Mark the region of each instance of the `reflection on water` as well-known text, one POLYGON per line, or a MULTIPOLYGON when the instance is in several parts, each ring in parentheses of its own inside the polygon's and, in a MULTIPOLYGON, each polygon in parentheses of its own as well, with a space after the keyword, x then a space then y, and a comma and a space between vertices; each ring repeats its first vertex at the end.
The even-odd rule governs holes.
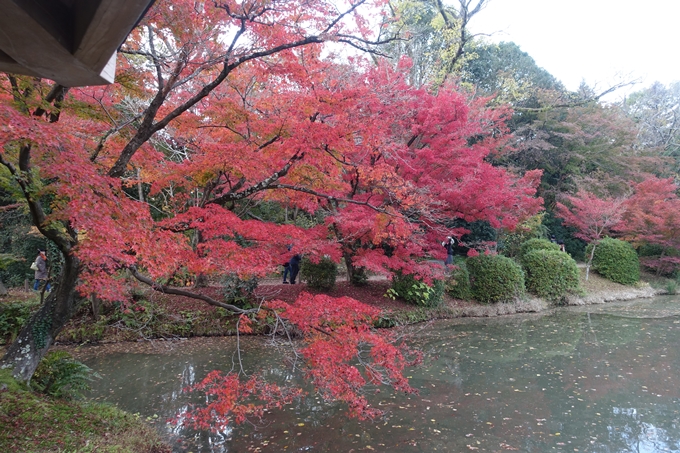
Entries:
MULTIPOLYGON (((473 319, 439 322, 429 325, 414 339, 430 358, 424 365, 409 372, 412 385, 420 391, 420 396, 395 395, 387 391, 373 396, 372 403, 387 411, 385 418, 364 424, 346 418, 341 407, 326 407, 312 397, 268 414, 263 424, 234 426, 221 433, 196 433, 166 422, 185 411, 190 403, 182 389, 200 380, 212 369, 231 370, 234 366, 234 341, 230 338, 177 342, 169 346, 152 346, 147 352, 94 354, 84 361, 103 376, 92 395, 148 418, 169 436, 177 452, 271 452, 296 451, 336 452, 365 451, 418 452, 506 451, 539 452, 549 451, 592 452, 680 452, 680 344, 680 299, 660 298, 652 302, 648 300, 565 309, 543 316, 516 316, 499 319, 473 319)), ((300 379, 276 362, 276 356, 258 339, 246 341, 246 369, 265 368, 271 378, 287 381, 300 379)))

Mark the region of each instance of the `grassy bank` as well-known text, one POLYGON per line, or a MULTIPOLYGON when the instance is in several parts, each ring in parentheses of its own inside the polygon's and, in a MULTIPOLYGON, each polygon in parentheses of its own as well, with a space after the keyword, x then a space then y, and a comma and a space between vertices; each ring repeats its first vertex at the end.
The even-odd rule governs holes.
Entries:
POLYGON ((172 450, 162 442, 157 432, 136 416, 122 411, 110 405, 86 402, 69 401, 40 395, 24 388, 11 378, 8 370, 0 370, 0 451, 7 452, 40 453, 46 452, 111 453, 167 453, 172 450))

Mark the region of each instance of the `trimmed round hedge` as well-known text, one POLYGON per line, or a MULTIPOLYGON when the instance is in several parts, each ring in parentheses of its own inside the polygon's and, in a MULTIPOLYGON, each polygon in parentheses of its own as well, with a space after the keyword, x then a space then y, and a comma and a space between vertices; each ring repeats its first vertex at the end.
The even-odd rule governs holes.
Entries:
POLYGON ((330 289, 334 288, 336 282, 338 270, 338 266, 329 258, 323 257, 317 264, 306 258, 303 258, 300 269, 300 278, 306 282, 309 287, 316 289, 330 289))
POLYGON ((560 251, 560 246, 557 244, 545 239, 537 238, 532 238, 521 244, 519 253, 518 258, 521 262, 524 256, 529 253, 538 250, 543 250, 560 251))
POLYGON ((576 263, 567 253, 553 250, 534 250, 523 255, 522 266, 525 272, 525 280, 527 291, 549 300, 559 300, 569 292, 579 289, 579 271, 576 263))
MULTIPOLYGON (((596 244, 592 265, 593 269, 599 274, 612 281, 626 285, 632 285, 639 281, 640 277, 640 265, 638 256, 631 244, 621 240, 610 238, 604 238, 596 244)), ((586 250, 586 257, 590 257, 592 250, 593 244, 589 244, 586 250)))
POLYGON ((498 255, 481 255, 468 258, 466 262, 470 277, 472 297, 476 300, 482 303, 492 303, 502 301, 509 301, 524 294, 524 276, 521 268, 513 259, 498 255))

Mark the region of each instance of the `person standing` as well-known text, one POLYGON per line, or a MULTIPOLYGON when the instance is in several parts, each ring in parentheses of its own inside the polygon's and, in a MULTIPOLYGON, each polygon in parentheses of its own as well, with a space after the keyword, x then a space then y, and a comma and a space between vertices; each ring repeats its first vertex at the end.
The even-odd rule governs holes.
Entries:
POLYGON ((446 240, 442 242, 442 246, 446 248, 447 253, 447 257, 445 263, 446 266, 453 264, 454 249, 455 245, 456 242, 454 238, 450 236, 447 236, 446 240))
MULTIPOLYGON (((287 278, 290 276, 291 272, 290 264, 290 260, 288 257, 283 265, 284 269, 283 274, 283 284, 288 284, 287 278)), ((292 249, 293 246, 294 245, 290 244, 286 246, 287 248, 286 256, 290 256, 289 254, 292 249)))
MULTIPOLYGON (((33 288, 36 292, 42 283, 46 281, 48 277, 47 262, 46 250, 41 249, 34 263, 35 267, 34 282, 33 288)), ((50 292, 50 285, 47 281, 46 290, 50 292)))
POLYGON ((300 254, 296 254, 289 260, 290 276, 290 284, 296 284, 296 279, 300 269, 300 263, 302 258, 300 254))
POLYGON ((284 271, 283 269, 283 284, 288 284, 287 278, 288 278, 291 272, 290 267, 290 262, 287 262, 283 264, 284 271))

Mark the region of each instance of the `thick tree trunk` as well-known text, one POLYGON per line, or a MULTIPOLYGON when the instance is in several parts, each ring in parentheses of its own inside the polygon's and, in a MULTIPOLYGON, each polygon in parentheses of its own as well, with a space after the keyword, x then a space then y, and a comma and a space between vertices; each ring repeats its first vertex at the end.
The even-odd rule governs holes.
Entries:
POLYGON ((15 378, 24 382, 29 382, 41 360, 53 344, 55 339, 64 326, 77 313, 78 305, 75 292, 81 262, 74 256, 67 256, 59 279, 40 308, 25 325, 0 362, 0 368, 11 368, 15 378))
MULTIPOLYGON (((204 274, 197 274, 194 279, 193 286, 195 288, 204 288, 209 286, 209 282, 207 276, 204 274)), ((203 243, 203 239, 200 230, 196 230, 193 237, 192 242, 192 246, 194 250, 197 250, 199 244, 203 243)))
POLYGON ((365 285, 368 279, 365 269, 366 268, 354 266, 352 262, 352 255, 343 252, 343 257, 346 265, 347 271, 348 281, 354 286, 361 286, 365 285))
POLYGON ((101 311, 102 304, 102 300, 94 293, 92 293, 90 298, 92 309, 92 316, 94 321, 97 322, 99 319, 101 311))
POLYGON ((344 259, 347 271, 347 278, 351 283, 354 270, 354 265, 353 267, 351 256, 345 253, 343 253, 343 259, 344 259))

